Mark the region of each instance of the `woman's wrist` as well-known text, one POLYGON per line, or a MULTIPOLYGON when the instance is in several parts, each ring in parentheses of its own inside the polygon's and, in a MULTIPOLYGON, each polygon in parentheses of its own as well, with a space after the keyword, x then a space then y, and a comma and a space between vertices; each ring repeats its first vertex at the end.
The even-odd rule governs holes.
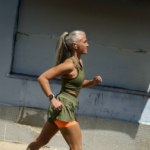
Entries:
POLYGON ((94 78, 92 81, 92 85, 95 85, 96 84, 94 78))
POLYGON ((54 96, 53 99, 50 101, 55 101, 56 99, 54 96))
POLYGON ((48 98, 51 102, 54 98, 54 95, 53 94, 49 94, 48 98))

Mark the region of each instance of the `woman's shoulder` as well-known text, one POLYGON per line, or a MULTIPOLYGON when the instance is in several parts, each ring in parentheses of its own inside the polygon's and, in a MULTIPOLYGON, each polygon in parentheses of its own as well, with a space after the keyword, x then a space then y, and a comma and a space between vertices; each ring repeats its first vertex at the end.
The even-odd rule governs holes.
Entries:
POLYGON ((67 59, 63 62, 63 65, 67 67, 67 68, 74 69, 74 62, 70 59, 69 58, 67 59))
POLYGON ((74 69, 74 64, 70 62, 69 63, 66 59, 65 61, 57 66, 56 66, 53 68, 52 68, 54 72, 59 72, 59 76, 64 75, 62 74, 67 74, 73 71, 74 69))
POLYGON ((69 57, 70 58, 68 58, 63 62, 72 62, 73 64, 73 60, 69 57))

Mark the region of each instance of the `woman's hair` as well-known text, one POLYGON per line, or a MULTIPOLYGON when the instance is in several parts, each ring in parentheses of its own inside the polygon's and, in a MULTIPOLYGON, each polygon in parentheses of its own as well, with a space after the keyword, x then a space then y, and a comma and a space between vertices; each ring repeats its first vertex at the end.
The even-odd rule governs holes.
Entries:
POLYGON ((55 66, 60 65, 58 64, 62 63, 68 58, 70 53, 71 53, 72 48, 72 44, 73 42, 78 43, 81 39, 81 34, 85 34, 85 32, 84 31, 80 31, 76 30, 77 31, 74 31, 68 34, 68 32, 64 32, 60 37, 57 43, 56 48, 56 53, 55 62, 55 66))

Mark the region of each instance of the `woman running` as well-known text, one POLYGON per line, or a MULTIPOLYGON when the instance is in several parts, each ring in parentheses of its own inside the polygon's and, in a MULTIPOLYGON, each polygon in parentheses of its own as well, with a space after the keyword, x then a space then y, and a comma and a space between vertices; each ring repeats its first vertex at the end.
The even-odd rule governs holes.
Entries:
POLYGON ((74 31, 70 33, 65 32, 61 35, 57 43, 56 48, 56 56, 55 67, 52 68, 43 73, 38 79, 40 85, 43 91, 48 98, 51 103, 48 110, 48 117, 47 121, 44 126, 39 137, 28 146, 27 150, 39 150, 42 146, 46 145, 55 134, 56 134, 59 129, 70 148, 70 150, 81 150, 82 148, 81 130, 79 125, 75 117, 74 110, 78 108, 78 101, 77 99, 81 88, 86 88, 102 82, 101 76, 97 76, 92 80, 85 80, 85 77, 83 63, 81 59, 81 55, 87 54, 87 49, 88 45, 85 32, 81 31, 74 31), (59 94, 54 97, 49 84, 49 80, 53 79, 60 76, 61 76, 61 90, 59 94), (71 56, 68 58, 69 54, 71 56))

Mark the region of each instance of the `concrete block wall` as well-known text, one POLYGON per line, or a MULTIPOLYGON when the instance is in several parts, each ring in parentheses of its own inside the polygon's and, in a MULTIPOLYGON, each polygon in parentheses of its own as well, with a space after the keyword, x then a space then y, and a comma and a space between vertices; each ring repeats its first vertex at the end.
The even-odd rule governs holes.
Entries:
MULTIPOLYGON (((18 106, 32 107, 42 109, 47 109, 49 105, 49 102, 43 93, 35 77, 33 80, 30 76, 23 79, 21 76, 10 75, 8 78, 7 74, 11 71, 12 59, 13 50, 15 50, 15 43, 14 38, 16 34, 17 19, 19 10, 19 6, 20 2, 27 4, 24 0, 22 1, 17 0, 13 1, 6 0, 6 1, 2 0, 0 1, 1 11, 0 18, 2 23, 0 25, 1 32, 0 37, 0 64, 1 68, 0 73, 0 102, 18 106)), ((120 93, 120 90, 111 91, 113 88, 109 90, 104 90, 107 88, 103 88, 83 89, 79 96, 80 110, 76 113, 81 115, 106 118, 124 120, 134 122, 140 122, 146 124, 150 124, 150 115, 149 117, 150 111, 149 107, 150 105, 149 94, 145 92, 140 95, 136 95, 140 93, 125 92, 127 91, 123 89, 120 93), (124 93, 121 92, 124 91, 124 93)), ((60 87, 60 81, 54 80, 50 81, 50 85, 54 94, 59 93, 60 87)), ((89 74, 88 69, 86 74, 89 74)), ((34 1, 29 3, 33 4, 34 1)), ((24 7, 22 5, 22 10, 24 7)))
MULTIPOLYGON (((83 116, 77 115, 77 119, 79 124, 81 128, 82 136, 83 150, 96 150, 94 149, 103 150, 150 150, 150 126, 137 123, 133 123, 125 121, 120 121, 111 119, 107 119, 92 117, 83 116)), ((37 138, 40 133, 43 126, 46 121, 47 114, 47 110, 32 109, 34 108, 19 107, 0 105, 0 140, 11 142, 28 144, 37 138)), ((58 132, 46 146, 52 148, 63 150, 69 150, 69 148, 62 136, 60 132, 58 132)))
MULTIPOLYGON (((116 90, 113 88, 109 90, 105 88, 95 88, 83 89, 80 94, 79 97, 80 108, 78 112, 76 111, 82 130, 85 134, 83 135, 86 137, 83 143, 90 147, 89 137, 90 139, 92 138, 91 144, 96 145, 97 137, 99 140, 97 141, 102 141, 102 145, 107 145, 109 135, 112 135, 110 139, 114 139, 119 136, 123 139, 122 142, 122 147, 127 146, 124 142, 127 138, 127 143, 131 143, 130 145, 134 150, 136 145, 138 145, 136 148, 140 147, 142 149, 147 150, 149 145, 149 139, 150 109, 150 104, 149 93, 141 93, 137 91, 133 92, 132 91, 128 92, 122 89, 122 92, 120 89, 116 90), (91 120, 95 120, 96 124, 93 124, 91 120), (142 147, 139 146, 140 143, 145 145, 142 147), (107 121, 103 118, 109 119, 107 121), (107 135, 104 139, 104 135, 107 135), (103 131, 103 127, 105 128, 103 131), (109 120, 114 119, 116 120, 109 120), (116 121, 121 120, 123 121, 116 121), (130 123, 135 122, 137 123, 130 123)), ((0 27, 0 77, 0 103, 3 103, 16 106, 27 107, 32 107, 45 110, 49 107, 49 102, 43 93, 36 79, 31 77, 23 77, 15 75, 11 75, 7 76, 8 73, 10 73, 12 62, 12 56, 14 48, 15 43, 14 39, 16 34, 16 26, 18 14, 19 0, 0 0, 0 5, 1 9, 0 18, 1 22, 0 27)), ((54 80, 49 82, 55 96, 59 92, 60 88, 60 81, 54 80)), ((23 109, 28 111, 21 117, 25 118, 21 122, 26 121, 25 117, 36 116, 40 110, 35 113, 31 111, 26 108, 23 109)), ((4 121, 6 120, 4 112, 6 113, 7 117, 13 113, 10 111, 5 112, 1 106, 0 113, 4 121)), ((18 114, 22 109, 18 107, 14 109, 17 113, 16 118, 20 115, 18 114)), ((41 120, 45 121, 45 117, 46 112, 44 112, 42 118, 39 114, 38 118, 41 118, 41 120)), ((5 131, 5 123, 3 122, 3 128, 1 128, 1 132, 5 131)), ((143 88, 148 88, 149 83, 142 78, 147 85, 143 88)), ((117 147, 118 146, 112 143, 113 147, 117 147)), ((113 143, 117 143, 119 139, 118 140, 113 143)), ((4 135, 1 136, 4 138, 4 135)), ((29 134, 30 136, 33 134, 29 134)))

